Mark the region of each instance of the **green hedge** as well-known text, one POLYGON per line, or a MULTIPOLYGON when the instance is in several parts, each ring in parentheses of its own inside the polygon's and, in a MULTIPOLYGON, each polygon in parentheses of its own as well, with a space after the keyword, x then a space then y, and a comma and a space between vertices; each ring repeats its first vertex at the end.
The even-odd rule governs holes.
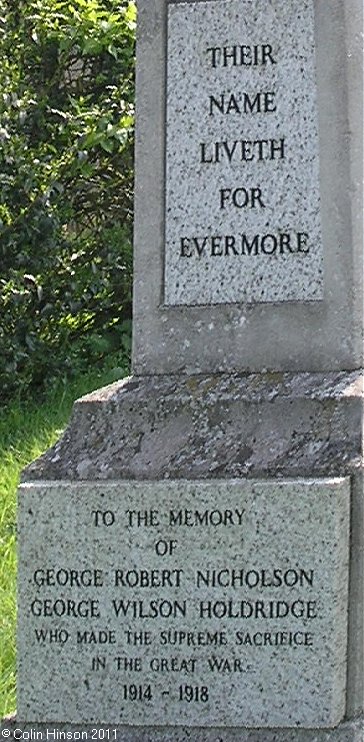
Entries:
POLYGON ((132 251, 131 247, 134 102, 134 43, 136 12, 135 3, 112 0, 0 0, 0 160, 0 401, 5 402, 15 394, 21 395, 30 388, 41 390, 45 383, 61 375, 66 379, 72 374, 101 361, 108 353, 122 348, 126 354, 130 347, 132 251))

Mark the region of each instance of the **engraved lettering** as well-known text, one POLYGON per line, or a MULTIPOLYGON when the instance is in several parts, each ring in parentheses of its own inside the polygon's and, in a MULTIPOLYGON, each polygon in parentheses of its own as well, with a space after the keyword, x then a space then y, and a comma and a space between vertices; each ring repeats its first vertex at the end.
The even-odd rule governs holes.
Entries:
POLYGON ((240 115, 243 114, 262 114, 273 113, 277 111, 275 100, 275 91, 259 91, 261 92, 250 93, 246 92, 238 93, 222 94, 218 97, 215 95, 209 95, 209 113, 211 117, 216 113, 216 109, 219 113, 226 114, 235 113, 240 115))
POLYGON ((206 50, 206 56, 208 65, 214 68, 220 67, 249 66, 264 66, 268 64, 276 64, 276 60, 273 56, 273 48, 271 44, 249 45, 244 44, 242 45, 208 47, 206 50))

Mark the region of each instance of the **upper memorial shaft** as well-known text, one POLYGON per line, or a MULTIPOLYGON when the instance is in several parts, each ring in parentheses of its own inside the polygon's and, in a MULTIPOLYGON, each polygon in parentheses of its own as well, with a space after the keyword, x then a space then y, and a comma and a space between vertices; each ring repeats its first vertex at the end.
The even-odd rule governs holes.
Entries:
POLYGON ((333 0, 328 6, 308 0, 278 0, 268 4, 263 0, 193 0, 188 2, 139 0, 136 162, 134 322, 133 370, 135 374, 235 371, 322 371, 361 367, 362 283, 360 230, 355 220, 359 196, 356 141, 350 135, 359 116, 356 49, 346 46, 360 10, 354 1, 333 0))

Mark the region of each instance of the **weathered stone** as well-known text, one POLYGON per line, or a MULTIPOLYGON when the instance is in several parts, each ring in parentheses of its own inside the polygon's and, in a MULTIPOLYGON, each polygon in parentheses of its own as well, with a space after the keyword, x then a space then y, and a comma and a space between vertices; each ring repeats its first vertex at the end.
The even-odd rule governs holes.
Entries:
POLYGON ((50 450, 26 469, 22 477, 27 481, 42 479, 64 479, 81 480, 129 478, 156 479, 161 478, 258 477, 275 473, 279 476, 341 476, 357 471, 361 460, 362 378, 360 372, 327 374, 262 374, 242 375, 232 374, 188 377, 180 376, 133 377, 87 395, 76 403, 70 424, 61 440, 50 450))
MULTIPOLYGON (((72 736, 81 720, 103 721, 114 728, 96 739, 150 742, 362 742, 363 684, 363 584, 362 375, 362 225, 352 216, 360 198, 360 145, 354 135, 361 112, 357 68, 361 9, 357 0, 266 2, 259 0, 139 0, 137 133, 133 377, 84 397, 76 403, 70 424, 58 444, 25 470, 20 494, 19 715, 45 721, 34 730, 67 722, 72 736), (150 665, 154 643, 126 647, 136 664, 123 679, 108 662, 115 642, 124 649, 116 622, 123 610, 117 590, 128 600, 122 626, 132 632, 151 622, 160 639, 165 620, 169 628, 196 633, 206 620, 224 624, 230 651, 224 672, 211 672, 205 650, 195 658, 183 644, 173 656, 169 645, 160 673, 150 665), (270 618, 264 611, 274 611, 276 588, 282 605, 290 606, 298 585, 262 585, 285 571, 299 580, 307 616, 290 616, 297 629, 281 631, 283 618, 270 618), (230 641, 252 621, 246 592, 254 591, 256 641, 245 647, 244 661, 230 641), (241 559, 258 575, 259 586, 246 585, 231 588, 232 572, 241 559), (171 526, 156 521, 173 507, 189 513, 177 529, 187 535, 174 540, 171 526), (225 522, 201 525, 196 513, 206 501, 225 522), (119 516, 148 506, 138 525, 120 526, 119 516), (209 611, 230 611, 231 616, 197 616, 203 589, 209 611), (250 234, 244 256, 235 255, 232 235, 250 234), (196 585, 197 570, 211 570, 218 584, 196 585), (133 700, 153 683, 162 700, 133 700), (242 502, 250 518, 246 532, 237 522, 242 502), (182 233, 183 266, 174 251, 182 233), (256 663, 257 673, 246 672, 248 654, 256 663), (157 543, 171 548, 171 555, 157 554, 157 543), (158 614, 143 618, 141 604, 158 614), (76 615, 57 615, 68 599, 67 610, 76 615), (213 675, 211 699, 204 689, 213 675), (177 616, 163 616, 170 603, 177 616), (59 633, 34 634, 37 627, 59 633)), ((15 720, 8 729, 18 739, 15 720)))
POLYGON ((359 714, 362 703, 362 657, 357 639, 363 635, 362 610, 363 559, 361 454, 362 378, 360 372, 323 374, 224 375, 185 377, 154 377, 132 378, 91 393, 76 403, 70 425, 60 442, 25 471, 24 478, 27 482, 64 481, 78 483, 117 480, 196 479, 208 481, 234 477, 301 477, 351 476, 352 482, 352 526, 351 530, 347 694, 347 714, 359 714))

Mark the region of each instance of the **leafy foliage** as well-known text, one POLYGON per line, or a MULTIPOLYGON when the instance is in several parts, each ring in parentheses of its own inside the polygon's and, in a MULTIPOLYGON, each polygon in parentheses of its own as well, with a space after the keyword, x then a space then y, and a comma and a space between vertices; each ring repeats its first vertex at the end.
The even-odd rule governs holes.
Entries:
POLYGON ((110 352, 122 346, 127 354, 130 346, 131 287, 132 256, 131 251, 134 91, 133 75, 134 59, 135 4, 124 0, 0 0, 0 49, 2 64, 0 71, 0 287, 0 397, 4 401, 16 392, 23 393, 29 386, 41 388, 46 379, 69 375, 99 361, 110 352))

